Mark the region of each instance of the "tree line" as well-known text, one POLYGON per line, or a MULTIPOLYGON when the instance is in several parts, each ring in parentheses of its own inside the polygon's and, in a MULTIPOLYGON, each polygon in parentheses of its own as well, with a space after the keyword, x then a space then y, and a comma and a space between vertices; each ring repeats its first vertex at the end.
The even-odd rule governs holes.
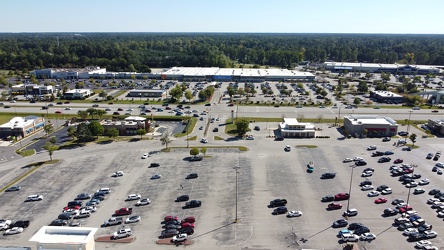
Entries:
POLYGON ((372 34, 252 34, 206 33, 86 33, 82 34, 64 33, 44 33, 6 34, 0 34, 0 69, 9 70, 21 70, 26 71, 36 69, 56 67, 82 67, 93 65, 105 67, 110 71, 150 72, 152 68, 157 68, 178 66, 195 67, 232 67, 240 65, 250 64, 254 67, 265 66, 275 66, 285 68, 291 68, 304 61, 321 62, 328 60, 351 62, 390 63, 403 63, 433 65, 444 65, 444 35, 394 35, 372 34))

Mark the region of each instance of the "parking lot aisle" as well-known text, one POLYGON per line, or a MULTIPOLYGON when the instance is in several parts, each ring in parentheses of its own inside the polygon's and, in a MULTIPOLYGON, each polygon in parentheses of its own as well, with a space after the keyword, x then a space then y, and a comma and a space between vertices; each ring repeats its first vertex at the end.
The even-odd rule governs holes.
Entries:
MULTIPOLYGON (((248 218, 251 222, 253 229, 253 234, 250 242, 254 242, 255 245, 260 245, 266 247, 270 247, 270 249, 283 247, 282 242, 273 235, 272 232, 276 232, 275 227, 277 227, 275 216, 271 215, 272 209, 267 207, 270 201, 276 198, 286 198, 284 197, 276 197, 274 190, 270 188, 268 179, 269 171, 269 164, 272 164, 270 157, 273 154, 268 154, 264 152, 259 153, 250 150, 247 154, 248 154, 252 168, 252 183, 254 183, 254 187, 252 190, 251 202, 252 210, 251 218, 248 218)), ((240 217, 240 224, 246 218, 240 217)))

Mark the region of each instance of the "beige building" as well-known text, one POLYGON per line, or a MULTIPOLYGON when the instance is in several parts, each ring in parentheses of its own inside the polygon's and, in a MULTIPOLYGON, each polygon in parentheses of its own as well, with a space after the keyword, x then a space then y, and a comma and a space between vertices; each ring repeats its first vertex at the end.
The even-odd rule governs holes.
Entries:
POLYGON ((82 227, 74 227, 52 226, 44 226, 38 231, 32 237, 29 241, 36 243, 36 249, 39 250, 95 250, 95 243, 94 234, 97 232, 98 228, 82 227))
POLYGON ((279 130, 282 137, 287 138, 314 138, 315 136, 315 127, 313 124, 309 123, 302 123, 298 122, 296 118, 283 118, 283 122, 279 123, 279 130))
POLYGON ((138 129, 144 129, 148 132, 151 124, 149 120, 143 117, 133 116, 129 116, 122 121, 118 121, 106 120, 102 121, 101 123, 105 130, 111 128, 115 128, 119 130, 119 134, 120 136, 127 135, 136 135, 138 129))
POLYGON ((14 117, 8 122, 4 124, 0 125, 0 138, 9 139, 12 137, 23 138, 43 129, 45 124, 44 118, 37 116, 31 115, 26 117, 14 117))
POLYGON ((356 137, 360 137, 365 134, 365 136, 374 137, 393 136, 397 134, 398 126, 395 120, 388 117, 379 116, 375 115, 354 115, 350 116, 344 116, 344 126, 350 135, 356 137))

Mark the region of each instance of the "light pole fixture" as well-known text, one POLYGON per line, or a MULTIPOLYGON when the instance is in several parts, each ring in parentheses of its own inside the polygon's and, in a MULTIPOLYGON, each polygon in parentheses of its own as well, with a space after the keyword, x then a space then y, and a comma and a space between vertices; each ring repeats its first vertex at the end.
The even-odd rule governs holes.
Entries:
POLYGON ((357 166, 354 164, 350 166, 352 168, 350 177, 349 192, 348 191, 349 197, 347 201, 347 206, 345 219, 348 219, 348 213, 350 202, 351 197, 352 185, 353 176, 354 168, 357 166))
POLYGON ((240 169, 240 167, 238 166, 232 168, 236 171, 236 180, 235 191, 236 195, 235 200, 235 219, 234 223, 238 223, 239 222, 238 215, 238 172, 239 174, 238 169, 240 169))
POLYGON ((407 128, 407 134, 408 136, 410 125, 410 121, 411 115, 413 111, 409 111, 408 125, 407 128))

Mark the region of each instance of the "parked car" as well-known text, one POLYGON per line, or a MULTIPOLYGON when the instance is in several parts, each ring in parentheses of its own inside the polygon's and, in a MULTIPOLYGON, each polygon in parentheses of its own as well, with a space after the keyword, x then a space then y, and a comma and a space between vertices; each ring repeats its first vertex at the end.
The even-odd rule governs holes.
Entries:
POLYGON ((349 199, 350 195, 347 193, 339 193, 335 195, 335 199, 336 201, 345 200, 349 199))
POLYGON ((287 215, 287 217, 298 217, 302 216, 302 212, 300 211, 292 210, 294 211, 289 211, 287 215))
POLYGON ((344 219, 338 219, 340 220, 336 220, 332 225, 333 228, 344 227, 348 225, 348 221, 344 219))
POLYGON ((335 178, 336 174, 337 173, 330 172, 332 173, 325 173, 321 175, 321 179, 331 179, 335 178))
POLYGON ((24 229, 21 227, 12 227, 12 228, 5 230, 4 235, 9 235, 18 234, 22 233, 24 229))
POLYGON ((196 173, 192 173, 188 175, 187 175, 185 179, 193 179, 198 178, 198 174, 196 173))
POLYGON ((151 199, 145 198, 144 199, 140 199, 135 205, 136 206, 140 206, 149 205, 151 203, 150 200, 151 199))
POLYGON ((324 202, 329 202, 334 201, 335 198, 333 197, 335 196, 329 195, 322 197, 321 201, 324 202))
POLYGON ((342 216, 345 217, 350 217, 358 215, 358 213, 357 209, 353 208, 352 208, 350 209, 349 209, 345 211, 344 212, 342 216))
POLYGON ((35 194, 37 195, 32 195, 28 196, 26 200, 24 201, 26 202, 39 201, 43 200, 43 196, 41 195, 35 194))
POLYGON ((137 215, 133 215, 133 216, 128 217, 125 221, 126 224, 139 222, 141 219, 141 217, 137 215))
POLYGON ((21 190, 21 186, 17 185, 13 186, 12 186, 6 189, 5 192, 10 192, 17 191, 21 190))
POLYGON ((189 195, 180 195, 182 196, 178 196, 175 201, 175 202, 188 201, 189 199, 189 195))
POLYGON ((342 208, 342 204, 334 202, 335 203, 330 203, 327 208, 330 210, 335 210, 340 209, 342 208))

